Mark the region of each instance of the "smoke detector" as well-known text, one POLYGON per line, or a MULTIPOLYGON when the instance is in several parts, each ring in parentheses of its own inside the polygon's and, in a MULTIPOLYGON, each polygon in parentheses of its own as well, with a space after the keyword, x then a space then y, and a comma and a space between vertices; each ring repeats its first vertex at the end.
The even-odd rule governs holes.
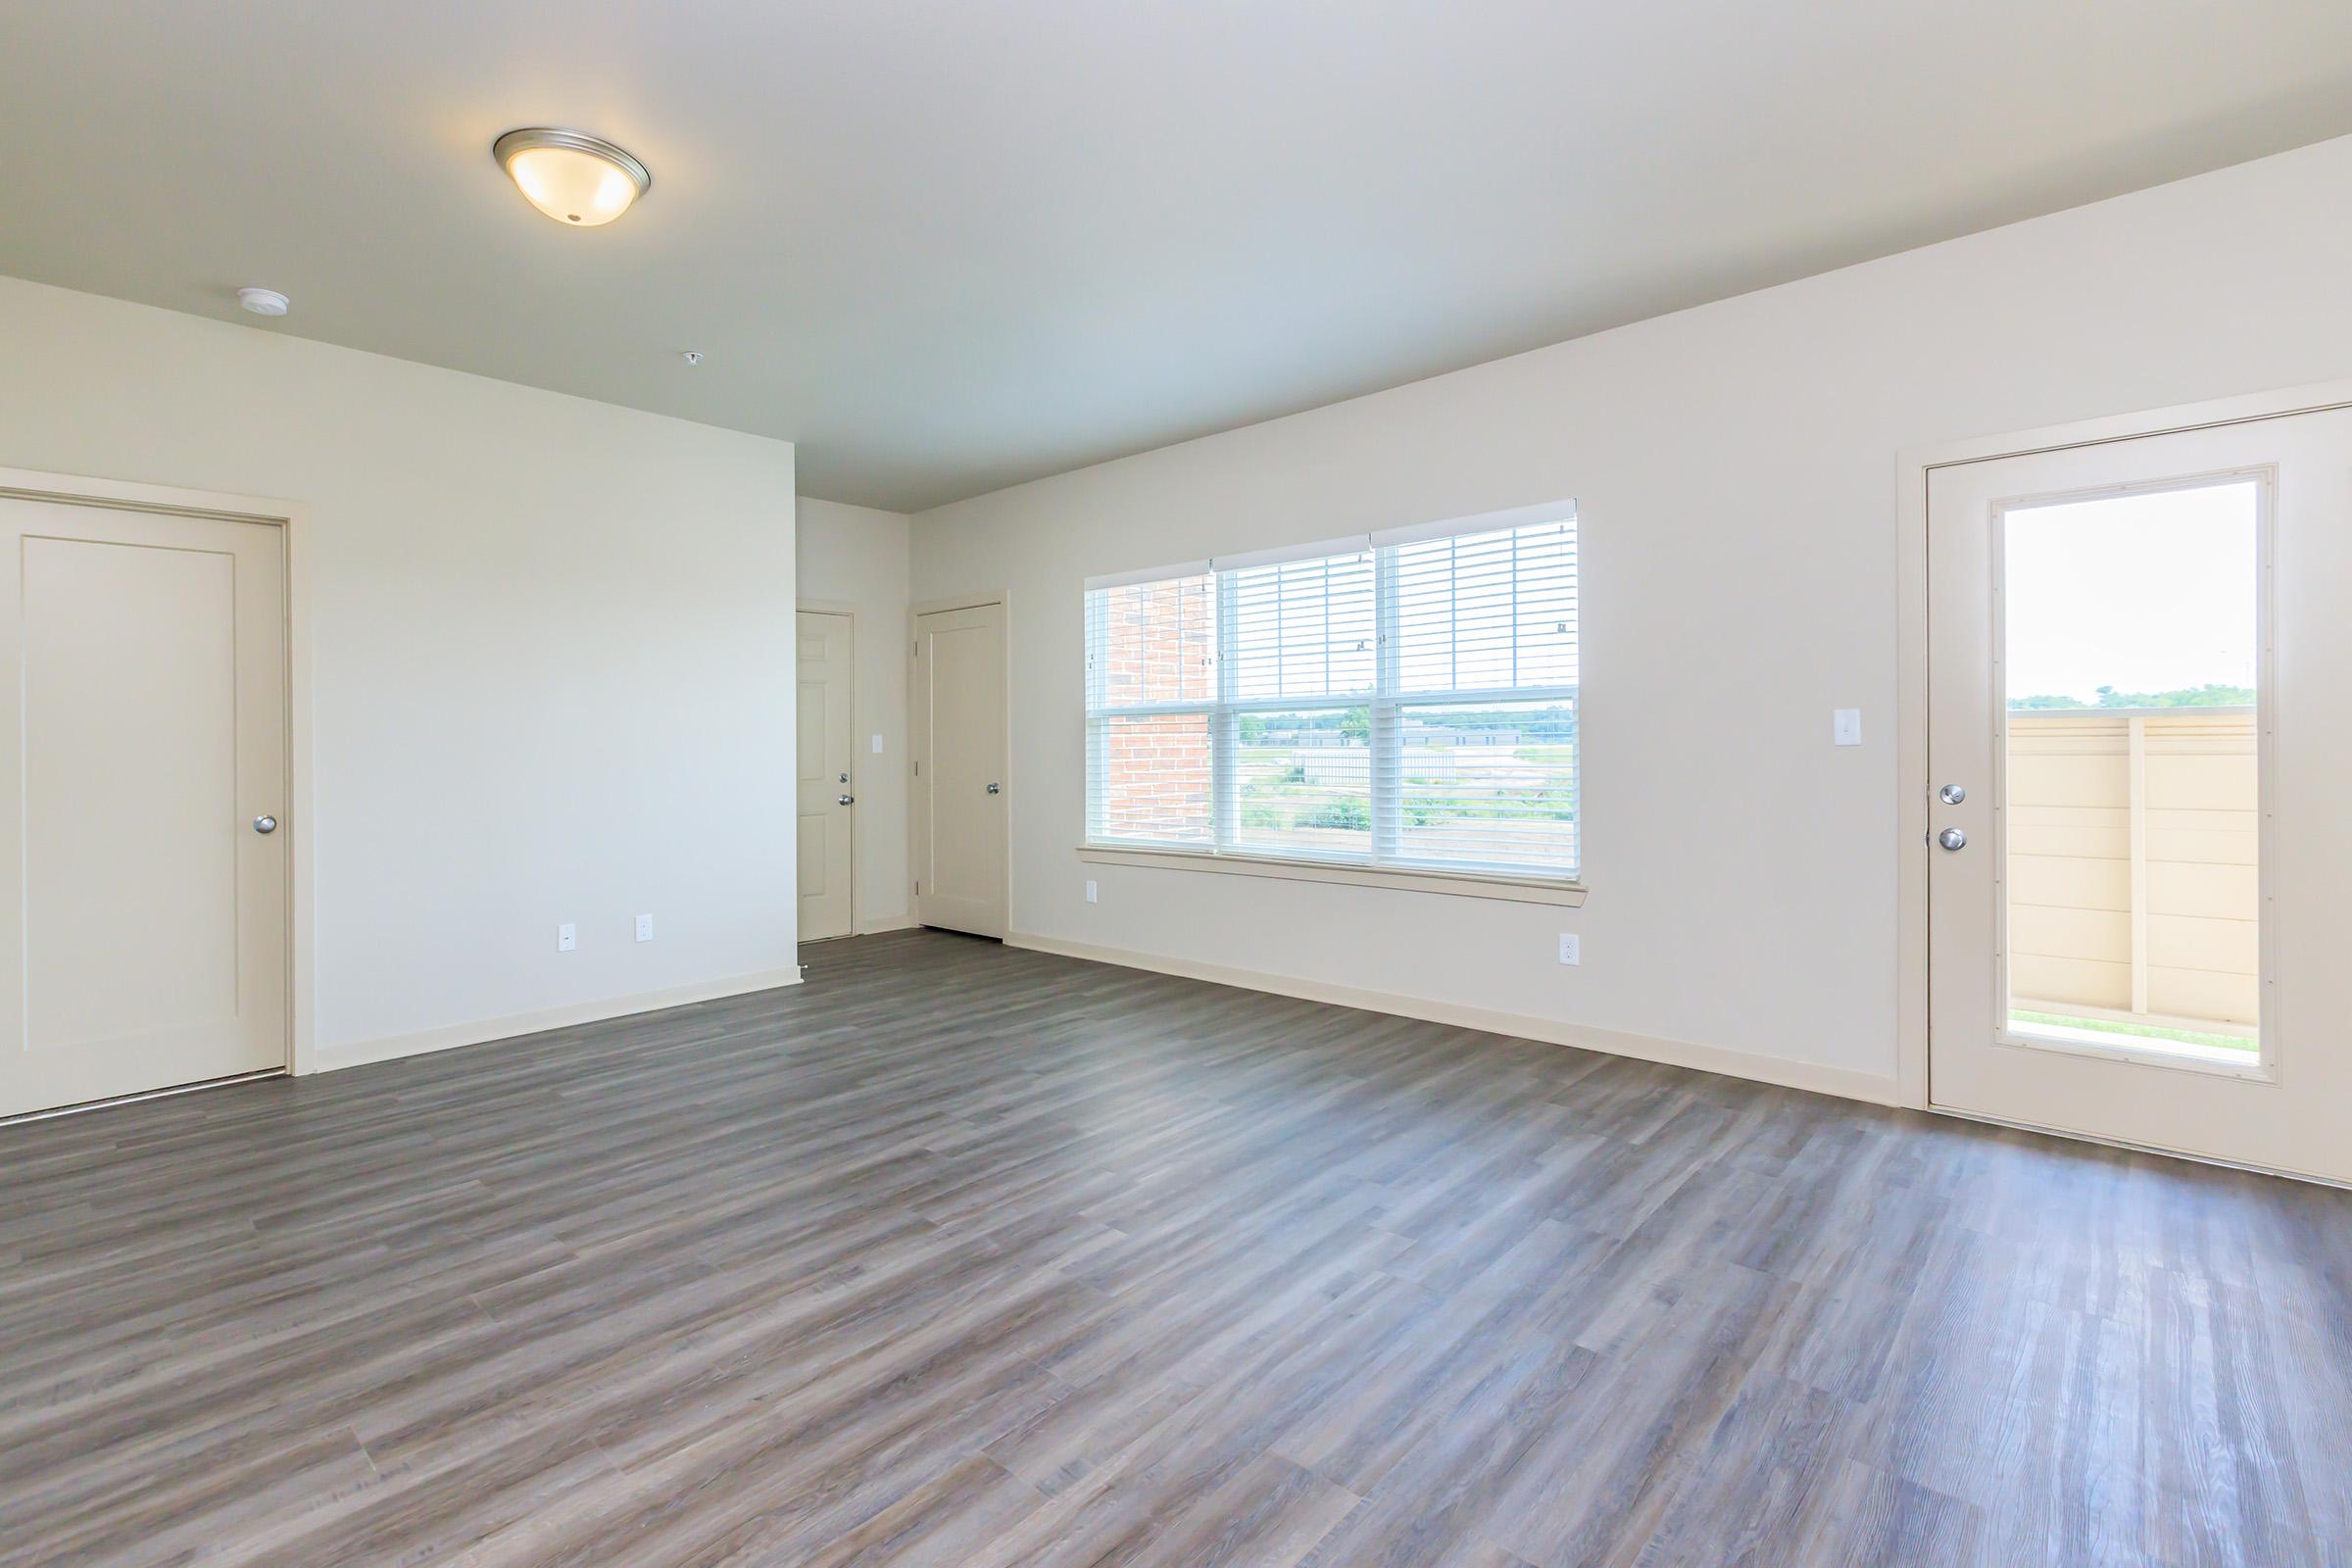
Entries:
POLYGON ((270 289, 248 286, 236 290, 239 304, 245 311, 259 316, 274 318, 286 316, 290 307, 288 296, 270 289))

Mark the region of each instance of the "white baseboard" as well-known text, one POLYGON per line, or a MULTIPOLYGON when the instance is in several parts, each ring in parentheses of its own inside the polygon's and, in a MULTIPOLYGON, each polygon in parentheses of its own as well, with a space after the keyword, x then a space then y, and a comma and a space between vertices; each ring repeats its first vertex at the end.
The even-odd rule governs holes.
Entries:
POLYGON ((1237 987, 1599 1052, 1880 1104, 1901 1104, 1896 1078, 1699 1044, 1577 1025, 1563 1021, 1394 993, 1380 992, 1017 932, 1006 937, 1007 946, 1185 977, 1237 987))
POLYGON ((314 1071, 323 1072, 474 1045, 802 983, 802 972, 797 965, 660 991, 615 997, 526 1013, 318 1049, 314 1071))

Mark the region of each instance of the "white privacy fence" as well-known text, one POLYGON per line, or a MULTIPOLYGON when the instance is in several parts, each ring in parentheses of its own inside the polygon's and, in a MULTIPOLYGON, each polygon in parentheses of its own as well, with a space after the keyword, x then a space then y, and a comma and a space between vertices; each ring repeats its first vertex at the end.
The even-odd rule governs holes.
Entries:
POLYGON ((2247 707, 2011 711, 2007 791, 2009 955, 2012 1000, 2017 1008, 2106 1015, 2233 1032, 2254 1027, 2259 1015, 2259 786, 2256 715, 2247 707))

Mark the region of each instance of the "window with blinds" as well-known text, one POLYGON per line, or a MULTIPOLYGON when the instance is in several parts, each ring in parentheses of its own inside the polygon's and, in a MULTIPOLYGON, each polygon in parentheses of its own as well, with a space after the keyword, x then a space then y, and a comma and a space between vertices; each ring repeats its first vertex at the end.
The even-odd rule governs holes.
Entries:
POLYGON ((1580 863, 1576 518, 1565 505, 1089 584, 1086 607, 1087 836, 1091 844, 1574 879, 1580 863))

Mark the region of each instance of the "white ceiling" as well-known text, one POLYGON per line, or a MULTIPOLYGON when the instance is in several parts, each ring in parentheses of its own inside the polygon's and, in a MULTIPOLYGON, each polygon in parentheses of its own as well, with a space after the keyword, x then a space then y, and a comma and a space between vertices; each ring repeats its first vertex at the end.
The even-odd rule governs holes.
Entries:
POLYGON ((800 441, 804 492, 906 511, 2352 131, 2352 5, 2316 0, 450 0, 0 4, 0 271, 236 320, 233 287, 261 283, 295 299, 280 330, 800 441), (567 231, 529 209, 489 159, 496 134, 530 122, 573 125, 622 142, 653 169, 651 195, 610 228, 567 231))

